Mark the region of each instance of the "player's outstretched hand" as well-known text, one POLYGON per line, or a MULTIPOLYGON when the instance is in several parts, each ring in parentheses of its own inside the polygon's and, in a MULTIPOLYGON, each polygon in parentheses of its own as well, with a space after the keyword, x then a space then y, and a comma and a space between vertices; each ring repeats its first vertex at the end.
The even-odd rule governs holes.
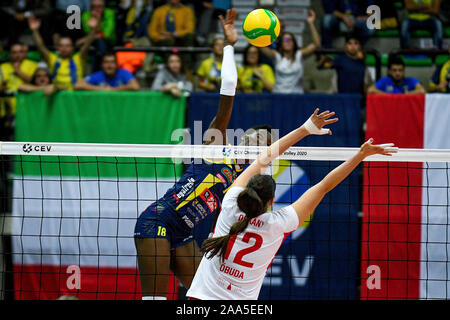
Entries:
POLYGON ((226 15, 225 19, 221 14, 219 17, 220 20, 222 25, 226 42, 232 45, 236 43, 238 39, 238 35, 237 31, 234 26, 234 23, 237 17, 237 13, 235 9, 233 8, 226 11, 226 15))
POLYGON ((397 153, 398 151, 398 147, 395 147, 394 143, 389 143, 377 145, 372 144, 374 140, 375 139, 371 138, 363 144, 360 149, 360 152, 366 157, 377 154, 379 154, 387 156, 392 156, 393 153, 397 153))
POLYGON ((303 125, 307 131, 311 134, 321 135, 326 134, 332 135, 332 130, 323 128, 325 126, 336 122, 340 119, 336 118, 332 118, 335 114, 335 112, 331 112, 327 110, 319 114, 319 108, 316 108, 314 112, 308 120, 303 125))

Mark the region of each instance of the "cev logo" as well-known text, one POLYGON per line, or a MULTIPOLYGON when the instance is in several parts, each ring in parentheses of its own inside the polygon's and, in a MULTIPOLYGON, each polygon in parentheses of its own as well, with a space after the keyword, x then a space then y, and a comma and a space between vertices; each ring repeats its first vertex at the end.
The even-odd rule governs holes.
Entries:
POLYGON ((24 144, 23 147, 23 151, 26 153, 30 153, 32 150, 32 145, 28 144, 24 144))
POLYGON ((229 157, 231 154, 231 150, 232 152, 231 148, 224 147, 222 152, 224 157, 229 157))

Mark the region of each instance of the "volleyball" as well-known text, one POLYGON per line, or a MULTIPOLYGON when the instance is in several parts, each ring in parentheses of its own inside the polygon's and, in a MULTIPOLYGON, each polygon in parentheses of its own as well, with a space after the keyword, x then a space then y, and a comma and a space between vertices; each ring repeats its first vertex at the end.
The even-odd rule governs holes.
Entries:
POLYGON ((258 47, 264 47, 268 46, 274 42, 277 38, 280 32, 280 23, 276 15, 272 11, 265 9, 255 9, 248 14, 245 19, 243 23, 243 32, 245 37, 248 41, 251 44, 258 47))

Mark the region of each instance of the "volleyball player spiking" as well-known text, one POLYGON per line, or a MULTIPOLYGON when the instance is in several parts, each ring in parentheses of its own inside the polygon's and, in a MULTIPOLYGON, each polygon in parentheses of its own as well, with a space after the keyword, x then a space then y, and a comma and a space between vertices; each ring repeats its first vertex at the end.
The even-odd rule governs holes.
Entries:
MULTIPOLYGON (((157 299, 165 299, 168 289, 169 271, 172 271, 185 287, 189 288, 201 258, 200 250, 194 240, 193 229, 195 225, 204 221, 205 217, 212 214, 217 215, 221 208, 221 203, 225 193, 236 177, 243 169, 233 161, 224 159, 217 160, 211 159, 202 159, 202 164, 191 164, 183 175, 166 194, 148 207, 141 213, 136 223, 134 235, 143 300, 157 299)), ((225 40, 221 77, 220 101, 217 112, 209 127, 220 132, 222 138, 213 139, 205 144, 226 144, 226 132, 232 111, 237 82, 237 72, 234 57, 234 50, 233 46, 237 40, 237 32, 234 25, 236 10, 228 10, 225 19, 221 17, 225 40)), ((241 140, 241 144, 254 145, 267 145, 271 143, 271 137, 268 131, 269 126, 257 126, 245 134, 241 140)))

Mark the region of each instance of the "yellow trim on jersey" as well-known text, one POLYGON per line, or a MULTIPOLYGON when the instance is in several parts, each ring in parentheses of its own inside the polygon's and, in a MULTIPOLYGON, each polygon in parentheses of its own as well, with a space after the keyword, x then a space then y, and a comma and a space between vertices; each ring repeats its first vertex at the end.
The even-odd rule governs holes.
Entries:
POLYGON ((231 185, 229 186, 225 189, 223 191, 224 195, 231 187, 231 185))
POLYGON ((216 160, 207 158, 204 158, 202 159, 208 162, 214 163, 215 164, 224 163, 228 165, 229 165, 233 164, 231 162, 232 159, 229 159, 225 158, 216 160))
POLYGON ((233 165, 235 166, 235 171, 238 172, 242 171, 244 169, 241 166, 236 164, 236 159, 231 159, 225 158, 218 160, 215 161, 214 159, 203 158, 203 160, 204 160, 211 163, 218 164, 223 163, 229 166, 231 170, 233 165))

